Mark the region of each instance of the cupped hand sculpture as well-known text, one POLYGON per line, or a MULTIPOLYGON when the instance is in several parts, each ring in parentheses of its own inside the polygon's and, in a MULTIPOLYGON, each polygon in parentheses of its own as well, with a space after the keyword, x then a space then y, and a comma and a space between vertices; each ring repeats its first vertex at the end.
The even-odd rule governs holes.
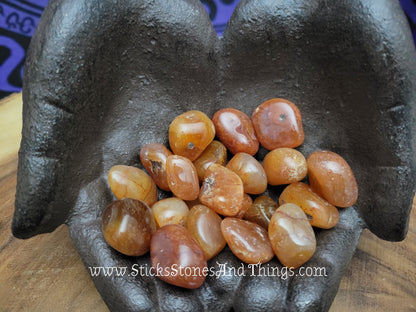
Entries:
MULTIPOLYGON (((201 110, 211 117, 218 108, 234 107, 250 115, 255 107, 270 98, 281 97, 293 101, 301 109, 306 139, 299 149, 305 156, 318 149, 332 150, 343 156, 353 168, 359 187, 359 199, 355 206, 340 210, 340 221, 334 229, 317 231, 317 251, 306 266, 326 267, 326 276, 310 277, 252 276, 246 267, 245 277, 226 273, 208 277, 200 289, 188 290, 169 285, 152 276, 97 276, 92 279, 110 309, 117 311, 321 311, 328 310, 355 249, 362 230, 367 227, 380 238, 394 241, 405 238, 415 185, 414 128, 416 92, 416 55, 407 24, 396 0, 363 1, 359 0, 304 0, 290 1, 242 0, 234 13, 222 38, 218 38, 202 5, 196 0, 129 0, 123 1, 55 0, 48 5, 31 44, 24 77, 23 135, 19 157, 18 180, 13 228, 15 237, 25 238, 51 231, 64 222, 69 226, 71 236, 86 266, 121 267, 150 266, 149 256, 135 257, 122 256, 105 243, 101 229, 101 213, 113 199, 105 176, 115 164, 140 165, 138 155, 141 146, 152 141, 167 144, 168 125, 177 115, 192 109, 201 110)), ((240 267, 241 263, 227 248, 208 263, 218 271, 225 267, 240 267)), ((266 193, 276 199, 279 191, 275 186, 266 193)), ((274 258, 268 266, 282 267, 274 258)))

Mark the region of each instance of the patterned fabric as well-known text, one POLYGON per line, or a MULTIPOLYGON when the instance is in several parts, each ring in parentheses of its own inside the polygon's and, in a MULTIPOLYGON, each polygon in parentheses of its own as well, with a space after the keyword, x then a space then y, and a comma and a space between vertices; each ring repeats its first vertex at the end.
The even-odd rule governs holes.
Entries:
MULTIPOLYGON (((17 92, 21 91, 24 59, 31 38, 44 8, 47 4, 49 0, 0 0, 0 98, 1 98, 13 92, 17 92)), ((209 15, 213 23, 215 31, 221 36, 232 13, 239 0, 201 0, 209 15)), ((399 0, 406 13, 413 32, 414 38, 416 43, 416 0, 399 0)))

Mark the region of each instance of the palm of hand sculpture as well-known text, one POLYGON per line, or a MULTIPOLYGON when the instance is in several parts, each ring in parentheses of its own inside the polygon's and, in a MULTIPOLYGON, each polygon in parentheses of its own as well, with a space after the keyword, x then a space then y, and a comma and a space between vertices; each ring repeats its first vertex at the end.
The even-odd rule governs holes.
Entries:
MULTIPOLYGON (((345 157, 355 173, 360 190, 357 205, 340 211, 340 221, 334 229, 317 231, 317 251, 306 267, 325 267, 327 276, 311 277, 292 276, 286 279, 276 276, 225 275, 209 276, 200 289, 186 290, 167 284, 152 276, 94 277, 94 282, 109 307, 115 311, 230 311, 323 311, 328 310, 358 242, 362 229, 367 227, 382 239, 399 240, 405 237, 414 188, 415 167, 413 129, 416 95, 416 56, 405 20, 397 1, 383 0, 371 3, 358 0, 350 1, 242 1, 237 8, 222 38, 218 38, 202 5, 197 0, 100 2, 81 0, 56 0, 49 4, 33 40, 26 66, 24 92, 24 125, 19 161, 16 207, 13 223, 13 235, 23 238, 54 230, 59 224, 66 223, 86 267, 101 266, 150 266, 149 256, 135 257, 122 256, 106 244, 101 231, 101 213, 113 198, 105 178, 110 168, 117 164, 140 166, 138 155, 141 145, 152 142, 167 143, 167 129, 174 117, 188 110, 199 109, 211 117, 216 110, 225 107, 234 107, 250 115, 254 108, 269 98, 278 97, 288 98, 301 109, 306 138, 299 150, 306 156, 318 149, 332 150, 345 157)), ((224 265, 238 267, 242 264, 227 248, 207 264, 219 271, 224 265)), ((274 198, 278 196, 278 188, 272 186, 266 193, 274 198)), ((275 258, 268 266, 282 267, 275 258)))

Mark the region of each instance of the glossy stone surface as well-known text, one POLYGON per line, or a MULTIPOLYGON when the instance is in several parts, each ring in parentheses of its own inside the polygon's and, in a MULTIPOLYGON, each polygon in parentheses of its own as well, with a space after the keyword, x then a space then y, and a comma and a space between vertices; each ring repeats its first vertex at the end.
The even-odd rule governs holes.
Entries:
POLYGON ((268 230, 270 241, 275 254, 283 265, 289 268, 297 268, 309 260, 314 254, 316 247, 316 241, 314 232, 305 214, 300 207, 294 204, 288 203, 279 207, 274 214, 271 219, 268 230))
POLYGON ((271 185, 280 185, 293 183, 302 180, 307 174, 307 165, 305 157, 298 151, 294 149, 288 148, 278 148, 268 153, 265 157, 263 161, 263 166, 267 176, 268 183, 271 185))
POLYGON ((233 217, 238 218, 243 218, 246 212, 250 207, 253 203, 253 201, 250 195, 246 194, 244 194, 242 206, 240 211, 238 214, 233 217))
POLYGON ((154 269, 160 279, 170 284, 186 288, 193 289, 200 287, 204 281, 207 273, 207 263, 202 249, 199 244, 185 227, 178 225, 171 224, 158 229, 153 235, 151 241, 151 251, 150 249, 151 264, 154 269))
POLYGON ((221 231, 222 218, 211 209, 203 205, 195 205, 190 209, 186 225, 186 227, 194 238, 198 241, 204 253, 206 260, 209 260, 219 253, 225 246, 226 242, 221 231))
POLYGON ((339 155, 333 152, 327 151, 318 151, 311 154, 307 159, 309 182, 312 189, 319 195, 335 206, 340 207, 348 207, 354 204, 358 198, 358 186, 354 175, 348 163, 339 155))
POLYGON ((102 229, 104 237, 109 245, 121 253, 130 256, 139 256, 149 252, 151 236, 156 230, 156 226, 152 212, 148 206, 143 202, 135 199, 125 198, 126 199, 117 200, 108 205, 104 211, 102 217, 102 229))
POLYGON ((256 198, 247 210, 244 215, 244 219, 248 220, 257 224, 261 226, 266 229, 268 229, 269 224, 272 217, 279 205, 273 199, 266 195, 263 195, 256 198))
POLYGON ((206 170, 211 164, 215 163, 225 166, 227 159, 227 150, 225 146, 219 141, 213 140, 206 148, 198 158, 193 162, 197 171, 199 180, 202 184, 206 170))
POLYGON ((169 144, 174 154, 186 157, 192 161, 199 157, 206 147, 211 143, 215 136, 215 129, 214 125, 207 115, 199 111, 194 110, 183 113, 175 118, 170 125, 169 130, 169 144))
POLYGON ((178 198, 174 197, 170 197, 156 202, 151 208, 156 222, 157 227, 161 227, 168 224, 172 224, 185 225, 189 211, 187 204, 182 200, 178 198))
POLYGON ((279 198, 279 204, 282 205, 286 203, 293 203, 300 207, 306 214, 311 225, 317 227, 325 229, 331 228, 337 224, 339 217, 339 213, 337 208, 329 203, 311 190, 309 185, 301 182, 297 182, 289 185, 284 189, 279 198))
POLYGON ((260 194, 264 192, 267 188, 267 177, 264 169, 262 165, 252 156, 246 153, 237 153, 228 163, 226 167, 236 173, 241 179, 243 183, 244 188, 244 192, 250 194, 260 194))
POLYGON ((176 155, 172 155, 167 158, 166 170, 167 172, 167 181, 170 189, 175 196, 180 198, 184 200, 194 200, 198 198, 199 192, 199 182, 195 166, 193 164, 190 160, 184 157, 176 155))
POLYGON ((157 143, 151 143, 143 146, 140 151, 140 161, 151 176, 153 180, 159 188, 166 191, 170 190, 167 182, 166 165, 166 161, 168 156, 172 155, 172 152, 166 148, 163 144, 157 143))
POLYGON ((141 200, 151 207, 157 200, 157 189, 156 185, 147 173, 140 169, 132 166, 116 165, 111 168, 108 174, 108 181, 111 189, 117 199, 126 198, 131 198, 141 200))
POLYGON ((257 153, 259 147, 259 143, 257 139, 251 119, 246 114, 239 110, 232 108, 225 108, 216 112, 213 117, 212 120, 215 126, 216 135, 232 154, 236 154, 240 152, 249 153, 247 154, 253 155, 257 153))
POLYGON ((236 256, 242 261, 249 264, 264 263, 269 261, 273 258, 274 254, 268 237, 267 230, 260 226, 252 222, 235 218, 226 217, 221 224, 221 231, 228 245, 235 256, 236 256))
POLYGON ((262 146, 269 150, 284 147, 294 148, 302 144, 304 140, 304 134, 301 115, 299 110, 295 104, 287 100, 278 98, 274 98, 263 103, 254 110, 252 116, 252 121, 255 129, 256 135, 262 146))
POLYGON ((201 187, 199 198, 201 203, 212 209, 219 214, 225 216, 234 216, 238 214, 242 207, 244 192, 243 184, 239 176, 225 167, 217 164, 212 164, 206 171, 203 183, 201 187))

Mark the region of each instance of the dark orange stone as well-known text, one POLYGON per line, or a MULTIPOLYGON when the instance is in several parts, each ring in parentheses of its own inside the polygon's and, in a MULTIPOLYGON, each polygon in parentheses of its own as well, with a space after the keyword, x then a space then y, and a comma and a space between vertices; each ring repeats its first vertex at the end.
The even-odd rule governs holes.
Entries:
POLYGON ((172 152, 167 149, 163 144, 157 143, 151 143, 143 146, 140 151, 140 158, 141 162, 145 168, 149 173, 159 188, 166 191, 170 191, 167 181, 166 172, 166 161, 168 156, 172 155, 172 152))
POLYGON ((199 244, 185 227, 174 224, 170 224, 158 229, 153 235, 151 241, 151 248, 150 252, 151 260, 151 264, 156 275, 162 280, 170 284, 185 288, 194 289, 200 287, 203 283, 206 277, 208 271, 207 264, 203 251, 199 244))
POLYGON ((314 254, 316 247, 316 240, 314 232, 305 214, 299 206, 289 203, 283 205, 278 208, 272 217, 270 222, 268 231, 271 244, 275 254, 283 265, 289 268, 297 268, 309 260, 314 254))
POLYGON ((251 264, 264 263, 270 261, 274 255, 268 236, 267 230, 260 226, 249 221, 228 217, 223 220, 221 224, 221 231, 227 243, 234 255, 244 262, 251 264))
POLYGON ((215 136, 215 127, 211 120, 203 113, 199 111, 189 111, 176 117, 172 122, 169 128, 169 144, 174 154, 186 157, 192 161, 198 158, 209 144, 211 143, 215 136))
POLYGON ((211 164, 215 163, 225 166, 227 159, 227 150, 225 146, 220 142, 214 139, 207 147, 199 157, 193 162, 196 168, 198 175, 199 180, 202 184, 206 170, 211 164))
POLYGON ((268 183, 271 185, 277 185, 288 184, 300 181, 307 175, 307 165, 305 157, 298 151, 294 149, 288 148, 278 148, 268 153, 265 157, 263 161, 263 166, 267 176, 268 183))
POLYGON ((298 205, 306 214, 312 226, 327 229, 334 227, 337 223, 339 218, 339 214, 338 209, 316 194, 312 190, 307 184, 300 182, 299 182, 288 185, 283 191, 279 198, 279 204, 282 205, 286 203, 292 203, 298 205))
POLYGON ((338 207, 348 207, 352 205, 357 201, 358 195, 358 188, 356 180, 350 167, 346 161, 338 154, 328 151, 317 151, 310 155, 307 160, 309 180, 312 190, 325 199, 331 204, 338 207))
POLYGON ((221 231, 221 224, 222 218, 211 209, 203 205, 195 205, 189 212, 188 218, 186 223, 186 227, 192 235, 199 243, 204 252, 206 260, 213 258, 216 255, 225 247, 226 243, 221 231))
POLYGON ((268 228, 270 220, 274 213, 278 207, 278 205, 273 199, 266 195, 263 195, 256 198, 253 203, 247 210, 244 215, 244 219, 248 220, 257 224, 261 226, 266 229, 268 228))
POLYGON ((234 216, 238 214, 242 208, 244 193, 243 184, 239 176, 230 170, 218 164, 212 164, 206 171, 203 183, 201 187, 199 198, 201 203, 212 209, 219 214, 226 216, 234 216))
POLYGON ((102 220, 102 229, 104 237, 108 244, 119 252, 129 256, 139 256, 144 254, 149 251, 151 236, 156 231, 156 226, 151 209, 143 202, 135 199, 125 198, 126 199, 116 200, 107 206, 103 213, 102 220))
POLYGON ((266 101, 255 109, 252 115, 252 120, 256 135, 261 144, 267 149, 271 150, 282 147, 294 148, 302 144, 304 140, 304 135, 301 116, 300 112, 296 105, 285 99, 276 98, 266 101))
POLYGON ((185 200, 194 200, 198 198, 199 192, 199 182, 195 166, 193 164, 190 160, 184 157, 176 155, 172 155, 167 158, 166 170, 167 172, 167 181, 170 189, 176 197, 185 200))
POLYGON ((251 120, 245 113, 233 108, 226 108, 220 110, 215 113, 212 120, 215 126, 217 136, 222 142, 229 149, 231 153, 236 154, 242 152, 252 155, 257 153, 259 145, 251 120))

